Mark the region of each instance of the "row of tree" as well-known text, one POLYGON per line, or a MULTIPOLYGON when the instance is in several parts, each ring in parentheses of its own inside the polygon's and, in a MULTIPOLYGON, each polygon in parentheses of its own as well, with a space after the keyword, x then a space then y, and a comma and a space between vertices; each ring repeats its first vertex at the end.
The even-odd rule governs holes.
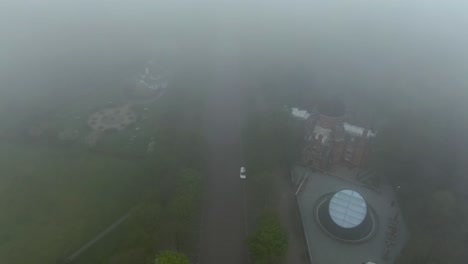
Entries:
POLYGON ((278 188, 279 180, 275 171, 279 166, 286 165, 292 142, 289 134, 290 130, 290 120, 286 112, 275 111, 273 112, 255 112, 250 115, 243 134, 246 162, 249 169, 249 175, 247 186, 249 199, 250 215, 254 221, 255 228, 248 238, 247 243, 249 251, 254 263, 259 264, 275 264, 284 263, 288 245, 287 233, 283 227, 278 216, 277 207, 279 192, 278 188))
POLYGON ((162 251, 157 254, 154 264, 189 264, 189 260, 187 256, 181 253, 175 251, 165 250, 167 251, 162 251))
POLYGON ((137 209, 129 221, 130 228, 128 233, 126 249, 118 251, 117 256, 123 256, 121 263, 114 255, 114 263, 189 264, 189 256, 193 253, 196 241, 195 237, 201 196, 204 165, 204 144, 200 122, 192 122, 200 118, 203 95, 191 87, 180 84, 180 87, 172 87, 161 100, 170 100, 159 115, 157 126, 158 132, 156 139, 157 143, 154 151, 146 156, 148 163, 147 172, 153 176, 149 184, 154 186, 146 198, 137 209), (125 251, 136 252, 126 262, 125 251), (138 257, 136 253, 140 254, 144 257, 138 257), (161 249, 173 249, 159 251, 161 249))
POLYGON ((285 231, 280 222, 279 218, 275 212, 264 212, 258 221, 256 230, 251 234, 248 240, 248 246, 250 253, 254 260, 255 264, 279 264, 284 262, 284 258, 287 252, 288 240, 287 232, 285 231))
MULTIPOLYGON (((201 193, 201 175, 197 170, 191 169, 182 169, 172 177, 176 178, 173 188, 169 185, 164 187, 172 189, 166 202, 164 192, 159 191, 159 187, 154 189, 148 193, 143 201, 133 210, 132 214, 126 223, 115 232, 122 232, 122 237, 114 238, 122 242, 111 251, 115 252, 110 259, 110 263, 115 264, 138 263, 149 263, 154 259, 157 249, 166 248, 171 248, 179 252, 191 253, 193 249, 194 236, 198 212, 201 193)), ((175 255, 182 256, 182 253, 175 253, 171 251, 163 251, 161 257, 158 264, 169 263, 165 259, 171 259, 168 255, 175 255)))
POLYGON ((398 262, 406 264, 431 263, 466 263, 468 255, 465 249, 468 244, 468 209, 462 193, 458 192, 457 187, 462 180, 456 172, 459 165, 457 159, 458 139, 451 136, 451 131, 457 131, 458 124, 443 112, 422 111, 392 116, 379 135, 375 155, 374 165, 381 174, 386 176, 394 186, 400 186, 397 193, 404 217, 410 229, 411 238, 398 262), (431 122, 426 122, 427 116, 431 116, 431 122))

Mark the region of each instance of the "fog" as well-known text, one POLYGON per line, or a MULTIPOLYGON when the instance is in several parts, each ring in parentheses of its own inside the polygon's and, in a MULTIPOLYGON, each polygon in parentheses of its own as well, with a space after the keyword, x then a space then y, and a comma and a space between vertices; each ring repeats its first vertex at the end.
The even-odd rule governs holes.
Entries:
MULTIPOLYGON (((349 94, 356 98, 388 105, 398 110, 409 110, 418 107, 465 112, 464 102, 467 98, 468 36, 464 30, 468 26, 467 5, 464 1, 410 0, 384 0, 272 1, 189 1, 90 1, 3 1, 0 11, 0 31, 2 35, 0 49, 0 91, 3 110, 7 106, 24 106, 47 103, 52 97, 59 101, 66 97, 74 96, 81 90, 91 89, 120 80, 132 69, 140 67, 147 58, 154 59, 169 69, 185 67, 215 73, 213 69, 228 61, 219 57, 231 48, 231 58, 236 58, 237 67, 250 76, 238 78, 268 79, 287 90, 302 89, 311 99, 318 90, 326 94, 349 94), (209 63, 217 59, 220 63, 209 63)), ((306 96, 301 103, 307 105, 306 96)))
MULTIPOLYGON (((68 70, 84 74, 119 66, 152 53, 170 54, 171 61, 206 57, 214 47, 224 41, 239 46, 240 56, 246 57, 251 67, 262 68, 281 65, 282 70, 305 69, 313 85, 322 89, 358 89, 367 92, 373 91, 395 93, 409 100, 453 100, 465 97, 468 37, 464 31, 468 23, 465 11, 468 6, 464 1, 414 0, 410 1, 353 0, 305 1, 133 1, 85 1, 2 1, 1 16, 2 45, 0 50, 2 79, 32 78, 37 79, 66 74, 68 70), (435 97, 417 99, 422 91, 435 97)), ((14 86, 17 90, 29 89, 18 84, 14 86)), ((2 86, 2 91, 14 88, 2 86)))
MULTIPOLYGON (((136 72, 143 70, 147 60, 151 59, 172 78, 181 79, 188 73, 212 77, 223 76, 211 84, 222 84, 229 80, 243 79, 239 84, 251 88, 268 85, 278 86, 284 92, 298 95, 292 103, 300 107, 309 107, 326 96, 339 95, 345 98, 347 106, 361 105, 368 112, 386 111, 427 113, 424 118, 439 125, 443 143, 426 148, 428 153, 439 151, 438 146, 442 145, 455 150, 455 173, 467 180, 465 162, 468 150, 462 139, 468 126, 465 115, 468 88, 468 2, 461 0, 253 0, 146 0, 73 0, 0 0, 0 140, 12 119, 23 119, 86 95, 89 91, 125 82, 136 72), (440 122, 447 115, 451 121, 440 122)), ((236 187, 241 154, 220 152, 219 160, 229 160, 236 178, 231 179, 236 187)), ((439 172, 446 172, 445 167, 439 170, 427 169, 423 173, 440 177, 439 172)), ((14 169, 27 176, 34 173, 34 166, 22 173, 23 166, 19 165, 14 169)), ((229 122, 219 123, 220 131, 232 131, 229 122)), ((227 109, 232 113, 240 101, 233 100, 227 109)), ((74 111, 70 110, 81 127, 86 125, 74 111)), ((234 202, 239 195, 229 186, 234 202)), ((136 163, 128 162, 129 171, 133 171, 136 163)), ((144 141, 142 147, 145 156, 148 142, 144 141)), ((459 191, 466 193, 464 185, 459 184, 459 191)), ((153 130, 146 135, 153 142, 153 130)), ((26 157, 32 160, 43 155, 38 152, 37 156, 26 157)), ((240 120, 236 132, 242 129, 240 120)), ((66 169, 54 171, 65 174, 66 169)), ((11 239, 0 234, 0 239, 11 239)), ((239 242, 242 229, 239 224, 239 242)))
MULTIPOLYGON (((287 1, 148 1, 50 1, 3 1, 0 13, 0 31, 2 35, 0 49, 0 108, 4 114, 37 106, 50 105, 51 100, 58 103, 99 87, 112 85, 123 80, 141 67, 148 58, 155 60, 169 72, 184 68, 186 72, 203 70, 209 75, 218 75, 227 61, 237 64, 236 78, 250 79, 253 85, 275 85, 286 91, 300 90, 303 95, 297 105, 309 106, 317 94, 348 96, 348 104, 369 104, 398 111, 412 111, 417 108, 426 111, 463 114, 466 110, 463 103, 467 100, 468 37, 464 29, 468 26, 467 3, 455 0, 445 1, 430 0, 394 1, 371 0, 287 1), (228 53, 231 59, 220 58, 228 53)), ((8 114, 11 119, 17 116, 8 114)))
POLYGON ((0 16, 2 40, 0 47, 1 108, 5 114, 9 109, 26 108, 33 105, 50 104, 51 99, 57 102, 97 87, 120 81, 148 58, 155 59, 167 69, 203 69, 210 74, 219 74, 228 59, 220 57, 228 53, 240 69, 238 78, 258 79, 252 83, 262 83, 262 78, 287 90, 301 89, 306 95, 299 104, 307 105, 308 98, 313 98, 315 93, 352 95, 357 103, 370 100, 396 109, 410 111, 414 108, 441 109, 448 113, 456 111, 462 114, 465 110, 463 104, 467 97, 468 39, 465 29, 468 25, 467 4, 463 1, 414 0, 410 1, 355 0, 303 1, 177 1, 50 1, 2 1, 0 16))

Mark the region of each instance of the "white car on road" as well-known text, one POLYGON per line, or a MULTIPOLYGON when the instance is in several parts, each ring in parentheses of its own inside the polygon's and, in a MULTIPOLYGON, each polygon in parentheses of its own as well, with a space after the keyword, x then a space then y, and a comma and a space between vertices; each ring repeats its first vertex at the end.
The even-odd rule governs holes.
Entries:
POLYGON ((242 179, 246 179, 246 169, 245 167, 241 167, 240 170, 240 178, 242 179))

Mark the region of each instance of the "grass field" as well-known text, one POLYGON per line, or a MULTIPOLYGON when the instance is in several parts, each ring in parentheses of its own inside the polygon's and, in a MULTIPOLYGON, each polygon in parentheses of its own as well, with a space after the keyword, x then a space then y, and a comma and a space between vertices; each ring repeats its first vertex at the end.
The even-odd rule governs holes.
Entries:
POLYGON ((173 217, 168 215, 170 208, 178 171, 183 168, 201 169, 202 156, 199 152, 203 145, 199 135, 199 117, 203 104, 204 92, 194 87, 204 87, 202 82, 187 76, 188 80, 175 80, 166 94, 158 101, 148 104, 134 106, 140 116, 136 123, 117 133, 108 133, 89 151, 82 141, 91 130, 86 124, 87 117, 93 112, 110 106, 123 104, 118 83, 84 91, 68 91, 61 97, 54 96, 29 99, 27 106, 1 98, 0 112, 0 264, 44 264, 59 263, 60 259, 67 257, 132 208, 140 208, 136 214, 101 240, 77 259, 74 263, 129 263, 135 262, 145 263, 153 258, 157 250, 177 247, 190 254, 192 250, 191 235, 176 243, 173 217), (41 139, 27 140, 27 130, 39 121, 48 125, 48 132, 41 139), (73 142, 59 142, 57 134, 66 128, 79 131, 79 138, 73 142), (157 148, 153 153, 147 154, 147 143, 154 140, 157 148), (130 136, 136 138, 129 143, 130 136))
POLYGON ((18 264, 29 263, 55 263, 59 257, 64 257, 132 207, 140 197, 147 185, 149 175, 145 161, 133 160, 129 161, 96 155, 86 151, 68 149, 50 148, 45 146, 0 142, 0 263, 18 264))

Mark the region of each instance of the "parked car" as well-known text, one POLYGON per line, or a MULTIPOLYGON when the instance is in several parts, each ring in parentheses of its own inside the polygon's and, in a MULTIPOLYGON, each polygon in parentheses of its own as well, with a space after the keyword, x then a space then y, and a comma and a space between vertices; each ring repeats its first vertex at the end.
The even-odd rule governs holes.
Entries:
POLYGON ((242 179, 246 179, 246 169, 245 167, 241 167, 240 170, 240 178, 242 179))

